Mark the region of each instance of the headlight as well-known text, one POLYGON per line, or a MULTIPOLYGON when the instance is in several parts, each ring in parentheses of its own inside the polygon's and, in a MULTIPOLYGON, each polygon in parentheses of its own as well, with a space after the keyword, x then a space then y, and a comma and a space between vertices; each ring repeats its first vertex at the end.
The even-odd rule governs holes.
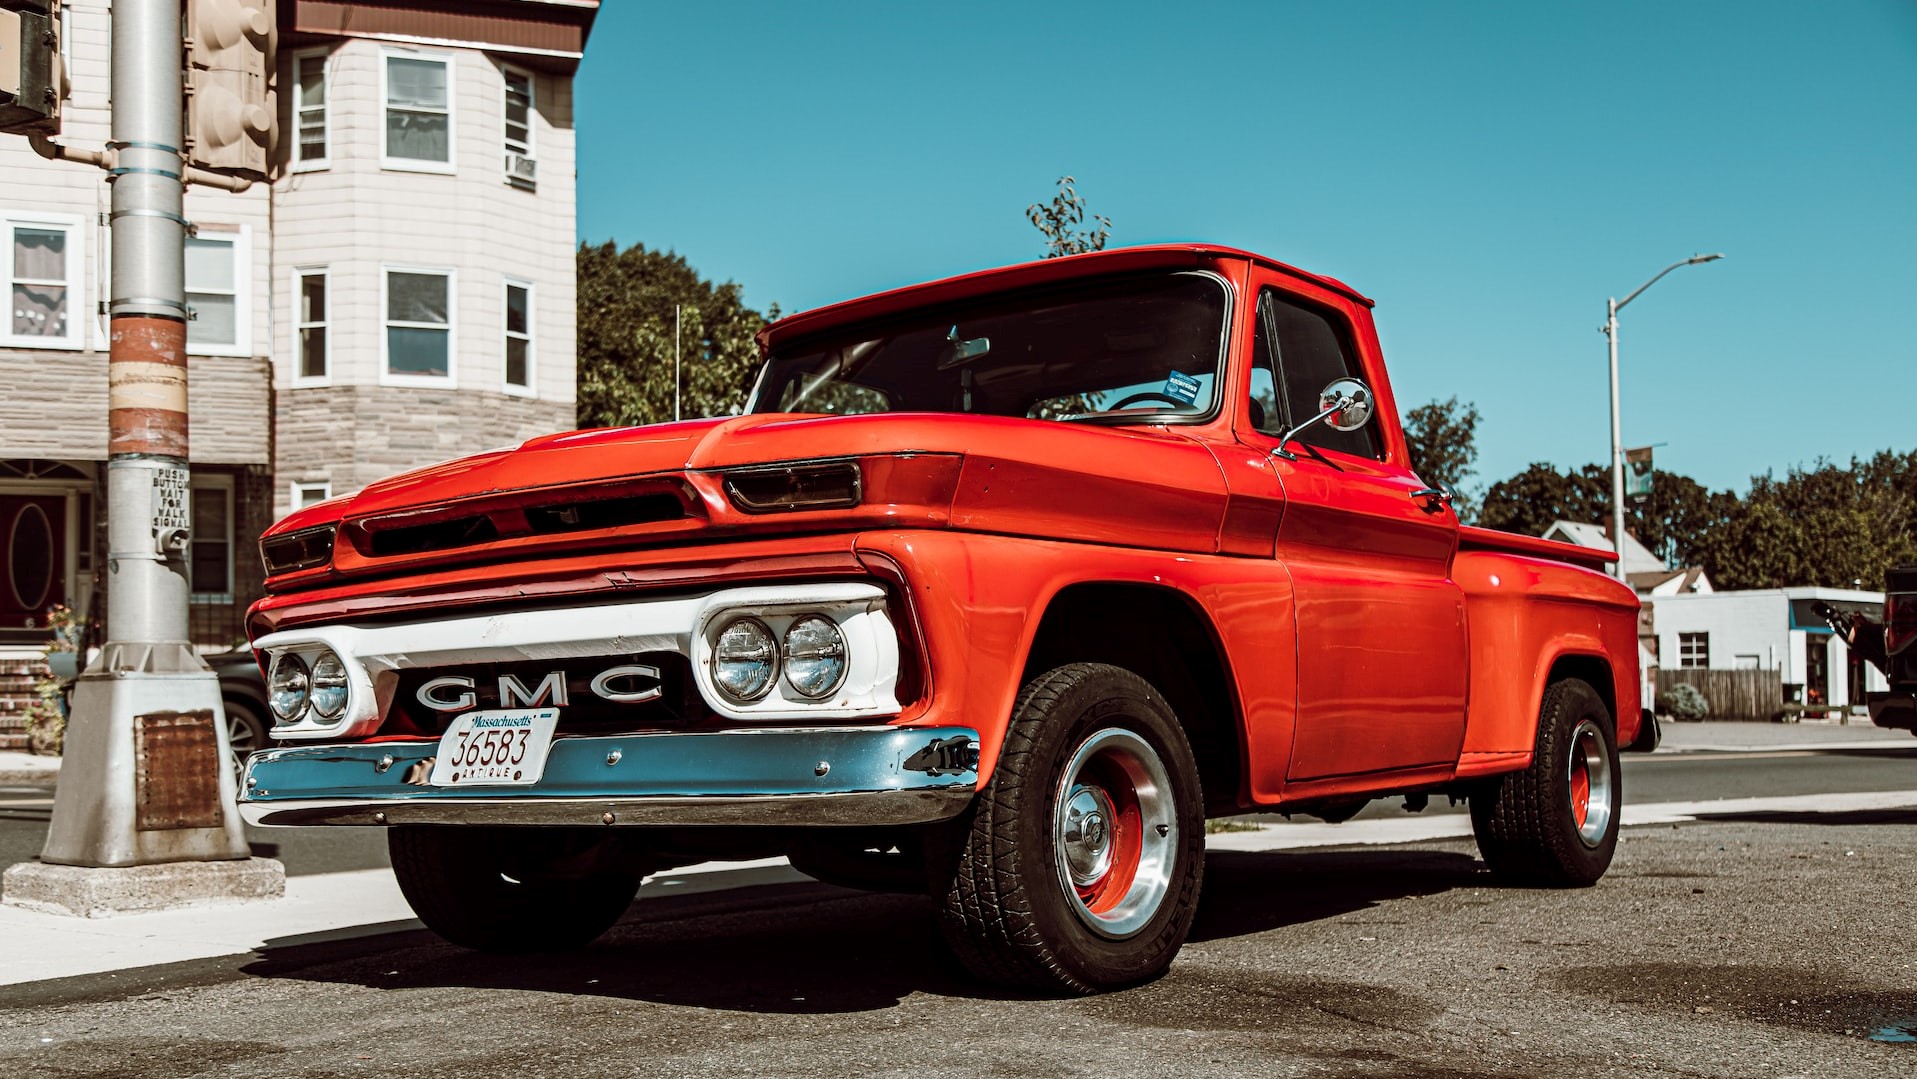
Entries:
POLYGON ((310 696, 312 709, 320 716, 327 719, 335 719, 341 714, 347 702, 349 682, 344 664, 336 653, 328 649, 320 652, 313 661, 310 673, 310 696))
POLYGON ((778 646, 770 630, 756 618, 739 618, 726 625, 719 634, 713 648, 711 663, 714 682, 725 695, 740 703, 758 700, 769 691, 778 672, 778 646))
POLYGON ((847 669, 847 649, 843 635, 835 623, 827 618, 811 615, 794 620, 784 638, 783 657, 786 680, 799 695, 812 699, 826 698, 842 685, 847 669))
POLYGON ((268 679, 268 691, 269 705, 276 718, 276 723, 289 724, 295 722, 307 705, 311 684, 308 666, 296 655, 287 653, 276 656, 272 662, 268 679))

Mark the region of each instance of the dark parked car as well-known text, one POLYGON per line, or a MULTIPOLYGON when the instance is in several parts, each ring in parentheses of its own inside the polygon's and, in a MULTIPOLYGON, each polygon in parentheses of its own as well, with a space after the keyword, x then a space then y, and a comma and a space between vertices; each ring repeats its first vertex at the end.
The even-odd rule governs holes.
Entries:
POLYGON ((242 762, 248 753, 267 747, 270 724, 263 676, 252 651, 244 649, 206 655, 202 657, 219 678, 231 749, 236 759, 242 762))
MULTIPOLYGON (((231 750, 237 764, 242 764, 249 753, 268 747, 269 716, 263 675, 251 650, 243 649, 206 655, 202 657, 219 679, 231 750)), ((73 681, 79 670, 72 653, 54 653, 48 658, 55 677, 63 681, 62 692, 66 707, 70 713, 73 681)))

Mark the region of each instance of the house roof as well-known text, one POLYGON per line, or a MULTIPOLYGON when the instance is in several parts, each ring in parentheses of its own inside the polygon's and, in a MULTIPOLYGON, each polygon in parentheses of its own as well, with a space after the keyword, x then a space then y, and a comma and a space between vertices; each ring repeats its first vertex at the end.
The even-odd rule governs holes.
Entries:
MULTIPOLYGON (((1545 538, 1557 539, 1600 550, 1616 550, 1606 530, 1601 524, 1557 520, 1543 534, 1545 538)), ((1633 537, 1627 529, 1622 554, 1623 566, 1627 579, 1633 574, 1650 572, 1670 574, 1670 567, 1633 537)))
POLYGON ((1627 573, 1626 579, 1633 589, 1643 595, 1657 594, 1659 589, 1666 589, 1665 594, 1687 594, 1698 591, 1701 583, 1706 585, 1703 568, 1698 565, 1674 570, 1655 570, 1627 573))

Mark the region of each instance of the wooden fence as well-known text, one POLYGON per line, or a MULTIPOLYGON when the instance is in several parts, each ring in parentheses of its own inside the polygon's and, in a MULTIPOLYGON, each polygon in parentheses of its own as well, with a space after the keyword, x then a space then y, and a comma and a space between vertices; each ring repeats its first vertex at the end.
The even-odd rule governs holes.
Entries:
POLYGON ((1683 669, 1661 668, 1656 672, 1659 699, 1673 686, 1680 683, 1692 685, 1703 694, 1709 705, 1708 720, 1770 721, 1783 709, 1781 670, 1775 669, 1683 669))

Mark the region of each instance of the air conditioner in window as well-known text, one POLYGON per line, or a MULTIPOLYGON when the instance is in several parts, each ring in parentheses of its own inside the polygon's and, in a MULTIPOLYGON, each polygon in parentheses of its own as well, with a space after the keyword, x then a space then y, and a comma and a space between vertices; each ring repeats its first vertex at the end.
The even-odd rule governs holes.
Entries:
POLYGON ((536 160, 530 156, 508 150, 505 154, 505 170, 507 182, 513 185, 530 189, 536 185, 536 160))

